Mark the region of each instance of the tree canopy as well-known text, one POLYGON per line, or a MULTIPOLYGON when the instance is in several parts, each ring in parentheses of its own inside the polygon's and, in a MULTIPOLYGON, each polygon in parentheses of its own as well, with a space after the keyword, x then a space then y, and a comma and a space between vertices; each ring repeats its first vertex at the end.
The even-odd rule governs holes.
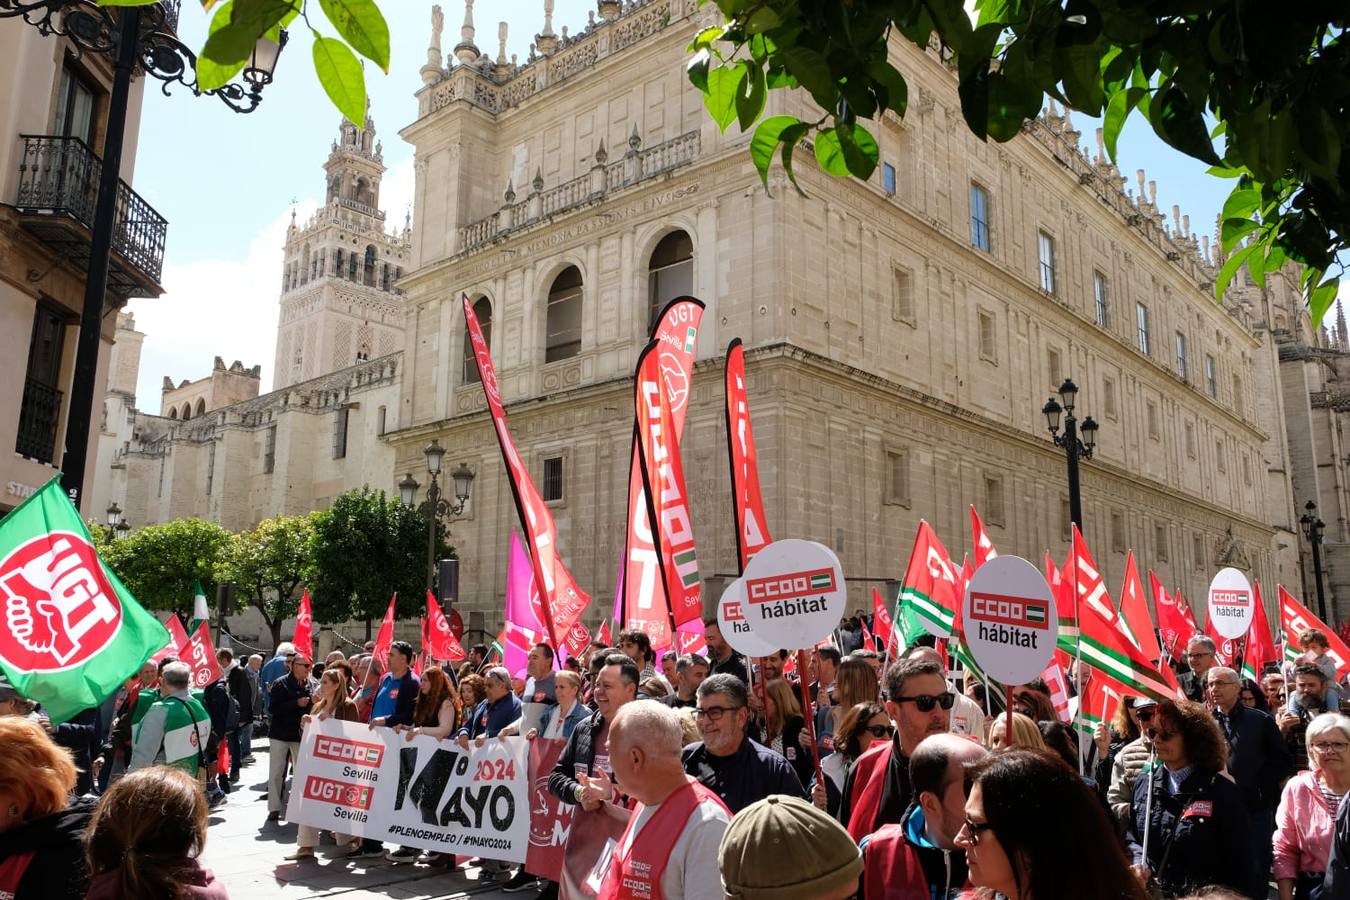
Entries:
POLYGON ((298 590, 312 562, 314 537, 313 520, 317 513, 304 516, 280 516, 262 521, 254 529, 233 536, 219 567, 221 581, 234 581, 238 594, 259 611, 271 633, 274 647, 280 642, 282 622, 298 613, 298 590))
POLYGON ((145 608, 177 613, 186 624, 191 618, 196 584, 200 582, 206 591, 209 602, 213 602, 217 571, 232 540, 232 535, 218 524, 198 519, 179 519, 167 523, 143 527, 118 540, 99 542, 99 550, 105 562, 145 608))
POLYGON ((733 122, 753 134, 750 153, 764 181, 776 155, 791 180, 794 150, 810 139, 818 166, 832 175, 869 178, 878 161, 878 144, 862 122, 890 110, 903 117, 909 97, 906 77, 893 63, 892 42, 904 40, 926 49, 935 43, 957 73, 962 114, 971 132, 983 139, 1010 141, 1050 96, 1078 111, 1103 118, 1106 149, 1114 162, 1122 126, 1131 114, 1142 115, 1159 137, 1175 149, 1210 165, 1210 174, 1235 181, 1221 216, 1221 247, 1227 258, 1215 285, 1218 297, 1243 263, 1257 284, 1288 260, 1303 266, 1300 282, 1317 322, 1335 298, 1342 266, 1336 255, 1350 247, 1350 152, 1344 152, 1350 131, 1350 46, 1345 37, 1350 5, 1330 0, 1291 5, 1237 0, 976 0, 974 19, 958 0, 714 0, 726 23, 700 32, 690 44, 689 78, 704 94, 708 111, 724 131, 733 122), (822 112, 813 122, 786 114, 763 118, 768 90, 804 89, 822 112))

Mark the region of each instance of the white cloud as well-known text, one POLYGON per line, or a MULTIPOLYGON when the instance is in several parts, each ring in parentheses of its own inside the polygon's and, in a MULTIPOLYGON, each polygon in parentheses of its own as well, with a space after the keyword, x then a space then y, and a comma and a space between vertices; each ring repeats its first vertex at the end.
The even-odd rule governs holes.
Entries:
MULTIPOLYGON (((288 207, 254 237, 243 260, 208 258, 182 265, 166 261, 163 280, 166 293, 158 298, 132 300, 129 309, 135 314, 137 329, 145 334, 137 388, 137 406, 144 411, 157 413, 163 376, 168 375, 176 382, 197 379, 210 373, 214 357, 220 355, 228 365, 238 358, 246 367, 262 364, 262 391, 271 389, 285 235, 292 216, 288 207)), ((312 197, 296 202, 297 221, 303 223, 318 206, 312 197)))

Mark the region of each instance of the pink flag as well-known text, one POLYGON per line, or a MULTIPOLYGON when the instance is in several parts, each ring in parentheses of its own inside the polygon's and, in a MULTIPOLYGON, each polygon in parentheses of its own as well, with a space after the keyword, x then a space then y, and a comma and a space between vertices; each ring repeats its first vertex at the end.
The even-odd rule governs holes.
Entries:
POLYGON ((678 627, 675 635, 677 648, 680 655, 696 654, 707 657, 708 653, 702 620, 694 620, 678 627))
POLYGON ((544 630, 540 614, 540 597, 534 588, 533 567, 517 535, 513 529, 507 567, 506 608, 506 639, 503 643, 504 658, 503 664, 514 676, 524 671, 530 647, 544 639, 544 630))

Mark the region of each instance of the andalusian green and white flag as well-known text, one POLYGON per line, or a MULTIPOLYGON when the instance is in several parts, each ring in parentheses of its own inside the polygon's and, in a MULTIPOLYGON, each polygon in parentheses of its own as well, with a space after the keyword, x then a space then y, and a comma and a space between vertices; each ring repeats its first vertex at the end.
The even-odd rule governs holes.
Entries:
POLYGON ((204 590, 199 579, 194 584, 194 599, 192 619, 187 629, 189 635, 195 633, 201 623, 210 619, 210 614, 207 604, 204 590))
POLYGON ((927 522, 921 519, 900 592, 897 613, 893 618, 894 625, 899 631, 898 643, 902 652, 926 632, 941 638, 949 637, 960 604, 955 575, 947 552, 927 522))
POLYGON ((170 639, 167 630, 143 608, 98 557, 84 521, 62 489, 57 476, 0 521, 0 598, 3 602, 3 619, 0 623, 0 668, 23 696, 41 703, 54 724, 64 722, 82 710, 99 705, 170 639))

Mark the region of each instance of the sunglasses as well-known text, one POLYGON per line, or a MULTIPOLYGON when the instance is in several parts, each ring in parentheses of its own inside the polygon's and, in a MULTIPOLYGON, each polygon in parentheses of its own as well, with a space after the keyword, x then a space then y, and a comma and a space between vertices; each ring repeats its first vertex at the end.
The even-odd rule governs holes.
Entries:
POLYGON ((863 728, 873 736, 879 739, 893 736, 894 732, 893 726, 887 725, 871 725, 863 728))
POLYGON ((969 837, 969 842, 971 846, 978 846, 981 832, 991 830, 993 826, 989 822, 977 823, 967 815, 964 819, 963 829, 969 837))
POLYGON ((946 692, 938 695, 897 696, 891 699, 896 703, 913 702, 919 711, 924 713, 932 711, 935 705, 939 705, 944 710, 949 710, 954 706, 955 696, 952 692, 946 692))
POLYGON ((1156 712, 1154 708, 1150 707, 1146 707, 1135 710, 1135 714, 1138 720, 1142 723, 1147 723, 1152 721, 1156 712))

